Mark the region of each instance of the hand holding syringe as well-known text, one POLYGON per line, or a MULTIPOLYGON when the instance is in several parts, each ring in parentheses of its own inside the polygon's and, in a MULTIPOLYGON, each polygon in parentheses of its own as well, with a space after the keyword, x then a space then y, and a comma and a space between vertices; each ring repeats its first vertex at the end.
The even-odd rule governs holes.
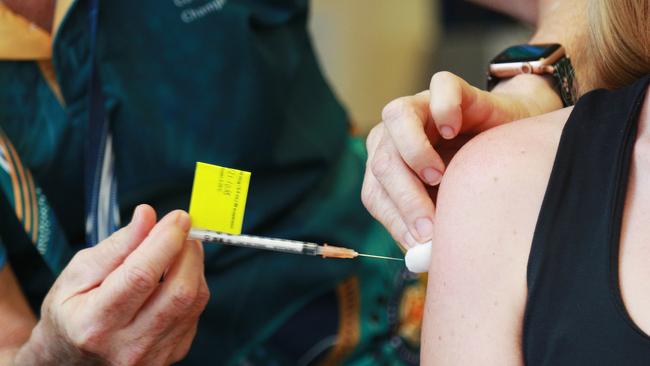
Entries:
POLYGON ((404 260, 400 258, 386 257, 359 253, 352 249, 326 245, 321 245, 314 243, 299 241, 244 235, 232 235, 213 231, 193 228, 190 232, 188 238, 206 242, 214 242, 228 245, 258 249, 280 252, 316 256, 321 256, 324 258, 355 258, 359 256, 400 261, 404 260))

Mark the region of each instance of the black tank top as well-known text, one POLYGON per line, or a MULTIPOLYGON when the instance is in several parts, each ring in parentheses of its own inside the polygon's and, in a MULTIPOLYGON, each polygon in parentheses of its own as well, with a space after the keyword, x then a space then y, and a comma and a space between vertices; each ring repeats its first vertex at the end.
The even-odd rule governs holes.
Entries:
POLYGON ((598 90, 583 96, 575 107, 564 128, 536 227, 528 264, 528 298, 525 312, 523 346, 526 365, 650 365, 650 337, 635 325, 624 307, 619 286, 618 269, 620 232, 631 157, 635 142, 639 116, 650 75, 630 86, 616 91, 598 90))

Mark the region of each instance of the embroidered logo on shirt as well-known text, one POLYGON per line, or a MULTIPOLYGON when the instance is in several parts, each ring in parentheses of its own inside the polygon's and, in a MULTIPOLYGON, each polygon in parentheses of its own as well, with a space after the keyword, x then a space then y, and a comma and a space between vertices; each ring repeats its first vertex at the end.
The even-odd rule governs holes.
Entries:
POLYGON ((181 9, 180 16, 181 20, 185 23, 191 23, 208 15, 220 11, 224 7, 228 0, 212 0, 207 2, 198 0, 172 0, 175 6, 181 9))

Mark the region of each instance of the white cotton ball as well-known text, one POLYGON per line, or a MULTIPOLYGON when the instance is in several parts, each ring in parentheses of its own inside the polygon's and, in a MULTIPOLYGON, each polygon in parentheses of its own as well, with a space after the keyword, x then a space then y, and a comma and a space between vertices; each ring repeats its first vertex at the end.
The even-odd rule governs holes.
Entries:
POLYGON ((428 271, 430 265, 432 245, 431 241, 418 245, 409 249, 405 256, 405 264, 409 271, 416 273, 423 273, 428 271))

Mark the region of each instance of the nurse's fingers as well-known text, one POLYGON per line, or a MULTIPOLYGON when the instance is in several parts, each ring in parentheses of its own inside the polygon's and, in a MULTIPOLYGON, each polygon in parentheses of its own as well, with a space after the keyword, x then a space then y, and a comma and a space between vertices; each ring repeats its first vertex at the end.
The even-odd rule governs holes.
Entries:
POLYGON ((177 260, 169 269, 162 283, 139 312, 126 330, 130 335, 142 335, 134 340, 140 343, 142 349, 153 348, 156 344, 165 345, 170 354, 177 344, 196 323, 200 314, 204 310, 209 298, 209 291, 204 280, 204 257, 202 244, 193 240, 185 241, 183 249, 177 260))
POLYGON ((430 111, 433 121, 441 136, 446 139, 454 138, 458 134, 462 127, 462 112, 463 90, 466 83, 461 79, 450 72, 442 71, 433 75, 430 84, 430 111))
POLYGON ((461 78, 449 72, 443 71, 433 75, 430 84, 430 114, 437 129, 442 137, 446 139, 452 139, 462 132, 469 132, 476 133, 506 122, 519 118, 527 117, 521 114, 521 102, 516 98, 505 97, 479 89, 471 85, 461 78))
POLYGON ((369 168, 367 168, 365 174, 361 195, 362 202, 371 215, 384 226, 398 244, 405 250, 418 244, 410 233, 397 208, 375 178, 369 168))
POLYGON ((399 98, 389 103, 382 112, 383 123, 400 158, 421 180, 432 186, 440 183, 445 167, 444 163, 432 145, 438 139, 438 135, 430 115, 429 100, 429 92, 426 91, 412 96, 399 98))
POLYGON ((134 211, 133 218, 129 224, 95 246, 79 251, 72 259, 57 281, 59 286, 66 289, 66 296, 87 291, 101 284, 111 272, 115 270, 133 250, 139 246, 149 233, 156 223, 156 214, 152 207, 147 205, 140 205, 134 211))
POLYGON ((369 162, 370 171, 379 184, 387 194, 389 199, 394 205, 409 231, 416 241, 423 242, 430 240, 433 233, 433 226, 434 204, 425 186, 401 159, 396 148, 388 136, 384 135, 376 149, 375 154, 369 162))
POLYGON ((189 215, 185 212, 178 210, 167 214, 152 230, 149 235, 137 249, 133 251, 117 269, 111 273, 92 296, 93 308, 98 316, 114 318, 116 323, 124 325, 130 321, 151 295, 159 286, 161 277, 170 266, 175 262, 182 250, 191 225, 189 215))

